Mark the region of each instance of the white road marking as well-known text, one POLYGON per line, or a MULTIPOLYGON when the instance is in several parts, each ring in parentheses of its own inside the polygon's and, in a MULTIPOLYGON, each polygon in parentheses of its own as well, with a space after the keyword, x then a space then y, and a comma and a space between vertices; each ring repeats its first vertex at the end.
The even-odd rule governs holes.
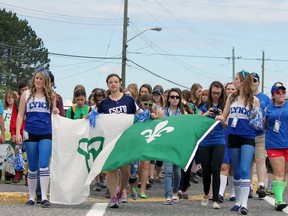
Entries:
POLYGON ((89 211, 86 216, 103 216, 108 205, 108 203, 97 203, 93 205, 89 211))
MULTIPOLYGON (((273 206, 275 206, 275 199, 269 196, 267 196, 263 199, 265 200, 270 204, 273 206)), ((288 207, 287 207, 282 210, 282 211, 287 214, 288 214, 288 207)))

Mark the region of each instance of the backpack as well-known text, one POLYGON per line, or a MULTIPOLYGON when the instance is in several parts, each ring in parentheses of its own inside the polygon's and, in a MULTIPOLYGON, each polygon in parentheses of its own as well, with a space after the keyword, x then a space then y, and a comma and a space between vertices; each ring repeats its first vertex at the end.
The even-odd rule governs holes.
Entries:
MULTIPOLYGON (((71 108, 71 119, 74 119, 74 116, 76 112, 77 105, 73 105, 71 108)), ((91 111, 91 107, 89 105, 88 107, 87 114, 91 111)))

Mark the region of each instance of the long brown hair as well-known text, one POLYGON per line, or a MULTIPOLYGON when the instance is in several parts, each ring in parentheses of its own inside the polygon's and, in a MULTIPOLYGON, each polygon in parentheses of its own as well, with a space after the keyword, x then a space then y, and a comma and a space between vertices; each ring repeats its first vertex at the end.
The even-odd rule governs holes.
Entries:
POLYGON ((226 95, 224 87, 221 82, 217 81, 213 81, 210 86, 208 92, 208 99, 206 103, 207 110, 208 108, 209 110, 212 106, 213 105, 212 90, 213 87, 220 88, 221 88, 221 94, 219 98, 218 107, 222 110, 223 110, 225 105, 226 99, 226 95))
MULTIPOLYGON (((247 71, 243 70, 239 72, 235 75, 239 77, 241 81, 244 81, 243 88, 244 104, 245 108, 248 104, 250 110, 254 109, 253 108, 254 102, 254 90, 253 79, 251 75, 247 71)), ((240 90, 236 90, 235 92, 231 94, 230 100, 230 104, 231 103, 237 99, 237 98, 240 94, 240 90)))
POLYGON ((190 102, 191 102, 197 107, 201 104, 202 100, 201 101, 201 96, 198 98, 197 99, 195 94, 196 92, 200 87, 202 90, 202 86, 198 83, 194 83, 191 87, 190 91, 191 93, 191 97, 190 102), (193 100, 197 100, 196 101, 194 104, 193 100))
POLYGON ((169 99, 170 95, 172 92, 176 92, 179 96, 180 97, 179 101, 178 106, 182 115, 183 114, 185 113, 185 110, 183 106, 182 99, 181 90, 177 88, 171 88, 168 92, 168 98, 167 96, 166 106, 167 108, 171 106, 170 105, 169 99))
POLYGON ((9 105, 7 101, 7 99, 11 96, 12 96, 14 100, 14 104, 17 99, 17 95, 15 91, 8 91, 5 95, 3 106, 5 111, 9 106, 9 105))

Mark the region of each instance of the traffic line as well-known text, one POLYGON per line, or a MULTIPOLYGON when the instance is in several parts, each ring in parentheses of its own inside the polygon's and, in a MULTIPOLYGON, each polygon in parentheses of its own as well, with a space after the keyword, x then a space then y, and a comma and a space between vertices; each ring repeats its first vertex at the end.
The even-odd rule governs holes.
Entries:
MULTIPOLYGON (((263 199, 274 207, 275 205, 275 199, 269 196, 267 196, 263 199)), ((288 214, 288 207, 285 208, 281 211, 285 213, 288 214)))
POLYGON ((108 205, 108 203, 97 203, 95 204, 94 204, 87 214, 86 216, 96 216, 94 215, 100 216, 104 215, 106 209, 108 205))

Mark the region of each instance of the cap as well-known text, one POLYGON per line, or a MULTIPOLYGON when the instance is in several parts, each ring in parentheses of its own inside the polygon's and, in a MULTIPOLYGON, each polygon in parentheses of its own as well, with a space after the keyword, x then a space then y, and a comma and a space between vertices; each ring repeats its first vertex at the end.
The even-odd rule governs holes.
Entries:
POLYGON ((285 91, 286 89, 286 87, 284 87, 283 83, 279 82, 277 82, 272 86, 271 90, 271 94, 272 93, 279 89, 280 88, 284 89, 285 91))
POLYGON ((155 93, 159 93, 157 94, 163 95, 163 91, 161 89, 157 88, 153 90, 152 94, 155 93))
POLYGON ((254 72, 252 73, 250 73, 253 79, 253 82, 255 80, 259 82, 260 82, 260 79, 258 74, 254 72))

